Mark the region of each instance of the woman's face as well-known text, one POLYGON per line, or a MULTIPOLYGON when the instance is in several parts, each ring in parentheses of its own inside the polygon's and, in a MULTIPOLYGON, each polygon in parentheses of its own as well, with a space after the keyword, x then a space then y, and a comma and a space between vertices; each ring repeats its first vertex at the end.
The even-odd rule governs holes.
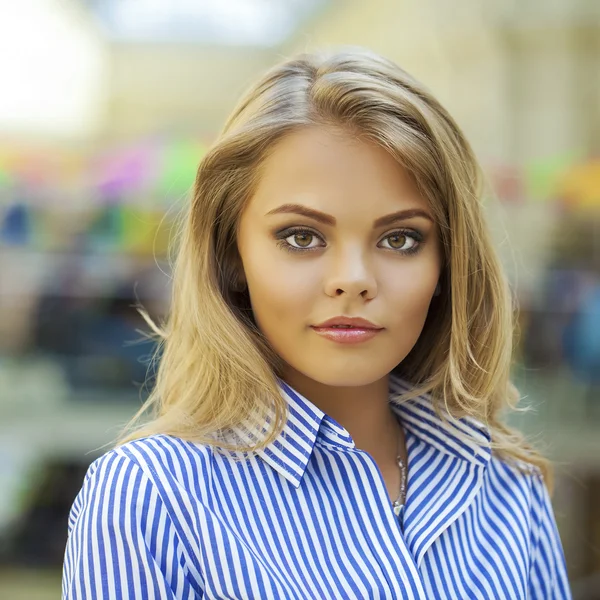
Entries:
POLYGON ((241 216, 237 242, 256 323, 288 368, 322 384, 336 386, 366 385, 384 377, 407 356, 420 336, 440 273, 441 261, 438 230, 427 202, 418 192, 407 172, 383 149, 337 130, 317 127, 298 131, 281 140, 263 165, 257 189, 241 216), (379 328, 376 332, 315 327, 327 320, 340 316, 364 318, 379 328))

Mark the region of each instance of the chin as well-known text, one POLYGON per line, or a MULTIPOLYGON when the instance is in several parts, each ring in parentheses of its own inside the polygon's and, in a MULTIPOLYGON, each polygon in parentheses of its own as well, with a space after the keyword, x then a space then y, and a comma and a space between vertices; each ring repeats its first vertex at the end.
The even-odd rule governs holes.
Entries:
POLYGON ((369 385, 381 379, 389 374, 393 366, 387 370, 380 368, 368 368, 366 365, 362 368, 351 366, 335 368, 330 365, 325 369, 321 366, 312 369, 308 368, 303 372, 307 377, 323 385, 334 387, 359 387, 369 385))

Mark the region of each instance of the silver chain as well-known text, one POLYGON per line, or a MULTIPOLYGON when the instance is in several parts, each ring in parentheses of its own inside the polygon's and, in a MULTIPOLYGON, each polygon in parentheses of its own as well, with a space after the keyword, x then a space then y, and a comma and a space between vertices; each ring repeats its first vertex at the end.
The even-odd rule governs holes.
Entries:
POLYGON ((398 465, 400 469, 401 475, 401 479, 400 492, 397 498, 393 503, 393 509, 395 514, 399 515, 405 501, 406 483, 406 467, 402 459, 400 454, 398 454, 397 459, 398 465))

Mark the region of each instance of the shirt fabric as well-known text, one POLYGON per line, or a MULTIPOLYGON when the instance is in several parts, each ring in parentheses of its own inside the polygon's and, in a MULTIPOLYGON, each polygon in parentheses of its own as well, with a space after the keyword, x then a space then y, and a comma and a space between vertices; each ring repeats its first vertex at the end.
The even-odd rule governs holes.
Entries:
POLYGON ((358 449, 346 429, 282 381, 281 392, 289 406, 288 419, 281 435, 265 449, 240 461, 208 446, 165 435, 154 435, 127 443, 104 454, 92 463, 69 515, 68 537, 63 570, 63 599, 274 599, 278 600, 375 599, 407 599, 564 600, 570 597, 563 553, 548 494, 538 469, 522 472, 491 454, 489 429, 471 417, 449 421, 436 415, 429 395, 402 403, 391 402, 394 395, 409 388, 403 379, 390 378, 390 403, 405 432, 408 457, 407 495, 403 513, 396 517, 379 469, 369 454, 358 449))

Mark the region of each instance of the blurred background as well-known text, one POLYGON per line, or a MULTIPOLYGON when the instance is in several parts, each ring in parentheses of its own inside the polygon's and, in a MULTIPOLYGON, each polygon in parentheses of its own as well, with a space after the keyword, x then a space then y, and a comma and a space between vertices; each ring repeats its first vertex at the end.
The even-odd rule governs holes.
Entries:
POLYGON ((452 113, 472 143, 489 178, 488 218, 521 309, 520 333, 514 377, 531 411, 509 418, 556 463, 555 508, 575 598, 600 598, 600 2, 593 0, 135 0, 5 0, 0 3, 0 598, 59 598, 60 573, 66 537, 68 512, 90 462, 102 453, 146 397, 149 386, 143 386, 153 345, 139 333, 148 330, 134 308, 140 302, 156 318, 168 309, 169 287, 167 248, 174 220, 186 203, 199 161, 242 91, 269 66, 294 52, 340 45, 363 45, 388 56, 426 84, 452 113))

